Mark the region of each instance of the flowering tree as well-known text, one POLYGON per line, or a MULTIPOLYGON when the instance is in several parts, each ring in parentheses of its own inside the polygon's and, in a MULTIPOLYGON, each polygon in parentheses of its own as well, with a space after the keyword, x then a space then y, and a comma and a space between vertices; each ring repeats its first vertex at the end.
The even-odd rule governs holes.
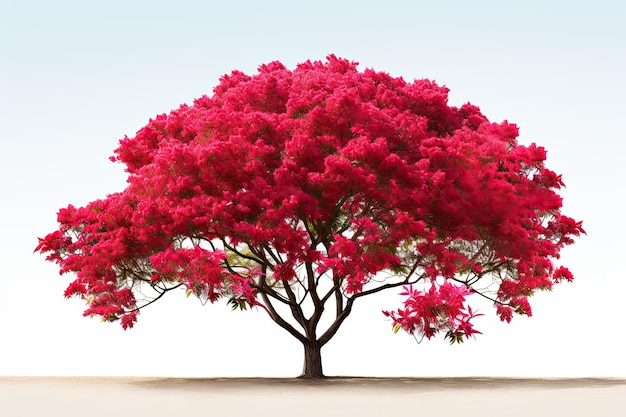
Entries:
POLYGON ((127 189, 79 208, 70 205, 58 212, 59 229, 40 239, 38 250, 60 265, 60 272, 76 276, 64 294, 87 300, 86 316, 99 316, 106 321, 119 320, 125 329, 133 326, 140 310, 178 287, 206 302, 224 298, 235 308, 257 307, 304 345, 304 377, 323 377, 320 349, 333 337, 361 297, 403 286, 404 307, 387 312, 395 331, 402 330, 429 338, 441 332, 453 343, 479 332, 471 324, 476 314, 465 300, 471 295, 491 299, 501 320, 510 321, 513 314, 532 315, 527 297, 573 276, 566 268, 553 265, 561 249, 584 231, 580 223, 560 213, 562 178, 544 166, 546 152, 541 146, 517 144, 518 129, 512 123, 490 123, 477 107, 467 104, 458 108, 447 105, 447 89, 427 80, 408 81, 369 69, 359 72, 356 64, 330 55, 325 62, 305 62, 292 71, 277 62, 263 65, 254 77, 235 71, 222 78, 212 94, 148 122, 133 138, 124 137, 112 160, 124 163, 129 176, 127 189))

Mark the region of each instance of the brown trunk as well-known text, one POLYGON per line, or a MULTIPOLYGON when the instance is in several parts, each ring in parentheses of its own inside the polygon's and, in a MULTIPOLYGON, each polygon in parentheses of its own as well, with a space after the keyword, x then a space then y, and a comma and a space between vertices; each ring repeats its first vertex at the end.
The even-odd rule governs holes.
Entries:
POLYGON ((316 342, 306 342, 304 345, 304 362, 302 374, 301 373, 300 378, 310 379, 319 378, 324 378, 322 367, 321 354, 321 346, 316 342))

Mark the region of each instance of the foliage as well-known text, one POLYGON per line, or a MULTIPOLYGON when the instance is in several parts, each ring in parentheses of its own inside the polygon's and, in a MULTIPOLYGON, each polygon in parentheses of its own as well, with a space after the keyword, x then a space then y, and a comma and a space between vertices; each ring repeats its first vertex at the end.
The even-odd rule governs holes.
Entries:
POLYGON ((510 321, 513 313, 531 315, 528 297, 572 276, 566 268, 553 265, 561 249, 584 231, 580 223, 560 213, 562 178, 544 166, 547 151, 534 144, 523 146, 517 142, 518 130, 512 123, 490 123, 477 107, 467 103, 459 108, 447 105, 448 89, 428 80, 407 81, 370 69, 359 71, 356 64, 330 55, 325 62, 304 62, 291 71, 278 62, 262 65, 253 77, 237 71, 222 77, 213 94, 153 119, 132 138, 123 138, 112 160, 124 163, 129 176, 127 189, 79 208, 70 205, 58 213, 59 229, 40 240, 38 250, 60 265, 60 272, 76 274, 64 295, 84 298, 88 305, 85 315, 120 321, 124 328, 133 327, 140 309, 178 286, 206 302, 226 297, 234 308, 260 307, 302 343, 315 341, 322 347, 335 333, 359 297, 402 285, 407 300, 398 311, 386 312, 396 329, 431 337, 442 330, 453 343, 477 332, 469 321, 476 315, 465 302, 470 293, 492 299, 502 320, 510 321), (320 317, 333 304, 331 325, 319 330, 320 317))

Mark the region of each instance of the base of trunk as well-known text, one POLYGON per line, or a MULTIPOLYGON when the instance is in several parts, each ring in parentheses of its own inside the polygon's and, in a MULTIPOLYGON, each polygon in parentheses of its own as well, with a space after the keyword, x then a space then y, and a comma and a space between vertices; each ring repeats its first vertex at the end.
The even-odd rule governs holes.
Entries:
POLYGON ((304 346, 304 362, 302 374, 298 377, 304 379, 315 379, 324 378, 325 376, 322 369, 321 352, 321 347, 316 343, 305 343, 304 346))

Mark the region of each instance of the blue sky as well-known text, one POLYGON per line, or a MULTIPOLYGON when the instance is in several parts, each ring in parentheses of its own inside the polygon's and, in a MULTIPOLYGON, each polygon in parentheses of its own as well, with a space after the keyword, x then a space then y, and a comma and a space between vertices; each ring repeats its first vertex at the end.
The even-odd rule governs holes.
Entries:
POLYGON ((124 333, 119 326, 82 318, 83 303, 61 297, 70 277, 59 277, 55 266, 32 254, 38 238, 55 228, 56 211, 70 203, 80 205, 122 189, 126 183, 122 167, 107 160, 123 135, 131 136, 150 119, 210 92, 220 76, 236 68, 252 74, 260 64, 278 59, 292 69, 296 63, 335 54, 406 79, 429 78, 449 87, 451 104, 474 103, 493 121, 509 120, 521 126, 521 143, 535 142, 548 148, 548 166, 565 176, 564 213, 583 220, 588 235, 564 252, 561 261, 575 273, 576 281, 535 297, 533 318, 517 317, 509 326, 494 319, 490 305, 480 306, 486 316, 476 324, 485 334, 460 346, 449 346, 441 339, 417 344, 409 335, 395 334, 379 310, 393 308, 401 299, 392 292, 369 300, 358 307, 323 353, 327 375, 490 376, 626 376, 623 353, 624 234, 623 211, 626 91, 626 7, 620 1, 518 1, 514 2, 338 1, 297 2, 268 0, 264 2, 160 1, 59 2, 29 1, 0 3, 0 138, 1 142, 0 255, 0 375, 296 376, 301 370, 301 346, 260 312, 232 313, 225 305, 203 306, 179 293, 143 312, 135 329, 124 333))

